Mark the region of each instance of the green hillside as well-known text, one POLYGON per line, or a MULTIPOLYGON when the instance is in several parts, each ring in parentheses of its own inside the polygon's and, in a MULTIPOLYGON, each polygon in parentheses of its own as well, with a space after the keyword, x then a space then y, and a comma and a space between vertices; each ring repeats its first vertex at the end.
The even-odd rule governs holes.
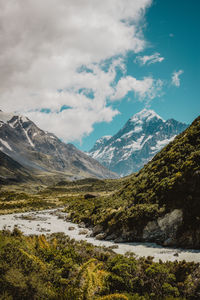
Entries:
POLYGON ((74 203, 70 203, 68 208, 72 213, 72 218, 78 221, 82 220, 89 224, 95 225, 100 224, 98 231, 104 231, 108 239, 113 238, 119 241, 121 240, 132 241, 136 240, 155 241, 161 244, 200 248, 200 117, 198 117, 187 130, 178 136, 149 162, 141 171, 128 177, 121 188, 111 196, 81 201, 74 207, 74 203), (162 230, 158 227, 161 226, 162 230))

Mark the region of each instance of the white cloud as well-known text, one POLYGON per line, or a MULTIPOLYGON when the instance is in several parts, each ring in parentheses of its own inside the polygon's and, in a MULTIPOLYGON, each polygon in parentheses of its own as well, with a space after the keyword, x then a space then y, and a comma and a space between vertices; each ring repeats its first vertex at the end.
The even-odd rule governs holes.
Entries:
POLYGON ((161 80, 155 80, 151 77, 147 77, 142 80, 137 80, 136 78, 129 76, 128 76, 119 80, 118 84, 117 84, 115 92, 111 99, 113 100, 120 99, 127 95, 128 92, 133 91, 135 94, 139 99, 141 101, 147 98, 148 101, 158 96, 162 87, 163 83, 161 80))
POLYGON ((0 97, 1 109, 8 111, 18 111, 31 117, 38 125, 47 130, 54 132, 60 137, 66 140, 78 139, 91 132, 94 123, 105 121, 109 122, 118 112, 108 105, 107 100, 115 92, 112 84, 116 75, 116 68, 120 68, 125 73, 123 59, 113 59, 108 71, 103 71, 103 62, 113 57, 122 56, 129 50, 137 53, 143 50, 146 44, 139 26, 143 18, 145 9, 151 4, 151 0, 75 0, 16 0, 0 1, 0 64, 1 68, 0 79, 0 97), (88 98, 84 93, 79 94, 81 89, 92 91, 94 95, 93 99, 88 98), (80 72, 76 71, 84 65, 91 69, 89 73, 85 71, 80 72), (50 115, 39 112, 43 107, 51 110, 50 115), (60 112, 62 106, 69 106, 68 110, 60 112))
POLYGON ((147 56, 148 55, 142 56, 137 56, 135 62, 137 62, 142 65, 148 64, 147 65, 153 64, 158 62, 162 62, 164 59, 164 57, 162 57, 161 58, 160 53, 154 53, 154 54, 147 56))
POLYGON ((177 87, 181 86, 180 85, 180 78, 179 78, 182 73, 183 75, 184 71, 182 70, 178 70, 180 71, 174 71, 172 75, 172 84, 176 86, 177 87))

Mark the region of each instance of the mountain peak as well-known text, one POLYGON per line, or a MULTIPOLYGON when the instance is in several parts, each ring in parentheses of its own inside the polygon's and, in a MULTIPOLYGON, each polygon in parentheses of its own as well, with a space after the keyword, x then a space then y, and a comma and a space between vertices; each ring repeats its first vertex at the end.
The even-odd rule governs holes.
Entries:
POLYGON ((154 155, 166 145, 173 140, 175 136, 187 128, 187 125, 172 119, 167 121, 163 120, 155 111, 149 109, 144 109, 132 116, 126 123, 113 137, 106 140, 105 138, 100 139, 95 144, 93 148, 89 151, 89 155, 96 159, 111 170, 118 173, 121 176, 128 175, 133 172, 135 172, 142 168, 148 161, 152 159, 154 155))
POLYGON ((15 120, 17 119, 21 121, 23 123, 31 121, 25 116, 23 115, 17 115, 13 113, 2 112, 4 111, 0 110, 0 111, 0 121, 6 123, 7 123, 13 119, 15 116, 15 120))
POLYGON ((149 121, 154 118, 161 119, 163 121, 164 121, 154 110, 148 109, 143 109, 143 110, 133 115, 131 119, 129 120, 132 122, 145 121, 149 121))

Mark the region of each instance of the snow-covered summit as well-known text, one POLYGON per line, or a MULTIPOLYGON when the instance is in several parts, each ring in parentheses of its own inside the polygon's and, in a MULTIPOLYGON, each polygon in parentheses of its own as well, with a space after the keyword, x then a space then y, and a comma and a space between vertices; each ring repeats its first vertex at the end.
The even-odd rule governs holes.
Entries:
POLYGON ((132 122, 133 122, 137 123, 139 120, 141 124, 141 121, 145 121, 147 122, 153 119, 154 118, 160 119, 165 122, 165 120, 158 115, 155 111, 148 109, 150 110, 146 109, 143 109, 143 110, 133 115, 131 119, 129 120, 132 122))

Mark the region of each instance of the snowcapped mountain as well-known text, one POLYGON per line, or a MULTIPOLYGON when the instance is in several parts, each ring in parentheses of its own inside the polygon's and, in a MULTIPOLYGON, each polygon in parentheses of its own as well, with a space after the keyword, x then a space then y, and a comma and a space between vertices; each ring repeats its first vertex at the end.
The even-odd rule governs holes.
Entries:
POLYGON ((139 170, 158 152, 166 145, 174 139, 176 135, 180 133, 189 126, 185 124, 172 119, 165 121, 157 114, 152 110, 143 109, 142 111, 134 115, 127 122, 121 130, 112 137, 109 136, 103 137, 96 142, 93 148, 89 151, 89 155, 114 172, 115 172, 122 176, 128 175, 139 170))
POLYGON ((80 151, 74 146, 71 144, 66 144, 59 140, 54 134, 44 131, 39 128, 30 120, 27 117, 5 113, 0 110, 0 150, 24 167, 33 170, 50 173, 61 173, 72 178, 94 177, 105 178, 116 177, 116 174, 114 174, 108 170, 98 162, 84 153, 80 151))

